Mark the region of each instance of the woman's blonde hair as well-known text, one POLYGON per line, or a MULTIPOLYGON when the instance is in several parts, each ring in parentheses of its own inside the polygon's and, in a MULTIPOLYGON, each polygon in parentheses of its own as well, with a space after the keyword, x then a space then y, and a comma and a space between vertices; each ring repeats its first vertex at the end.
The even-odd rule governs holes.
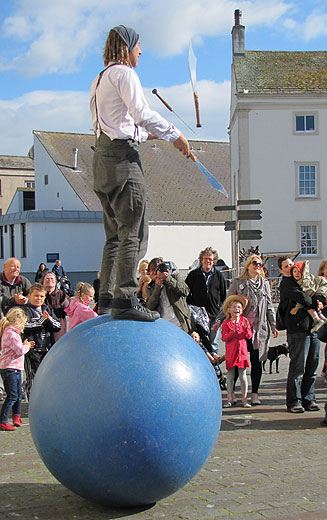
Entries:
POLYGON ((132 66, 130 60, 129 56, 128 47, 116 31, 112 30, 109 33, 107 38, 103 55, 104 63, 105 68, 110 62, 119 62, 130 67, 132 66))
POLYGON ((17 307, 12 307, 7 313, 5 317, 0 320, 0 335, 3 333, 4 329, 8 326, 13 326, 23 330, 25 324, 27 320, 27 317, 25 313, 21 308, 17 307))
POLYGON ((90 294, 90 292, 93 292, 94 294, 94 290, 93 286, 88 283, 80 282, 77 284, 76 291, 77 296, 81 301, 82 294, 90 294))
POLYGON ((318 270, 318 276, 323 276, 323 272, 324 270, 327 266, 327 260, 323 260, 320 264, 318 270))
POLYGON ((147 267, 148 268, 149 261, 145 259, 143 260, 139 263, 138 269, 139 273, 140 271, 145 264, 147 267))
MULTIPOLYGON (((262 264, 262 260, 260 256, 256 254, 253 254, 247 259, 242 271, 241 275, 238 277, 241 279, 246 280, 249 278, 248 269, 250 264, 256 259, 258 259, 262 264)), ((265 274, 263 268, 264 267, 262 267, 259 274, 262 278, 265 278, 265 274)))

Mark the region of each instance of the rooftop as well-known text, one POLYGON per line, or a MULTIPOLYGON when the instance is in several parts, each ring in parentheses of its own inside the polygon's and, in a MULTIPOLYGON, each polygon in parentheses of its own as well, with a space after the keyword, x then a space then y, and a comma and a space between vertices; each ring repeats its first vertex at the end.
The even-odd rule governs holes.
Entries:
POLYGON ((0 169, 9 170, 34 170, 34 162, 32 158, 28 156, 12 156, 0 155, 0 169))
POLYGON ((313 93, 326 96, 327 90, 327 51, 308 51, 304 52, 284 51, 245 51, 245 55, 235 57, 233 62, 236 76, 236 85, 237 93, 262 94, 262 93, 283 94, 294 94, 313 93))
MULTIPOLYGON (((213 210, 214 206, 228 204, 225 197, 213 189, 192 160, 188 160, 169 143, 164 141, 151 140, 141 144, 141 159, 146 179, 147 191, 148 219, 153 222, 222 222, 230 217, 230 212, 217 212, 213 210)), ((92 163, 95 140, 94 135, 36 131, 34 133, 58 167, 68 182, 83 202, 89 211, 98 211, 102 209, 93 189, 92 163), (77 170, 73 168, 73 148, 78 148, 77 170)), ((226 190, 230 193, 229 152, 229 143, 198 141, 189 141, 197 157, 213 175, 222 183, 226 190)))

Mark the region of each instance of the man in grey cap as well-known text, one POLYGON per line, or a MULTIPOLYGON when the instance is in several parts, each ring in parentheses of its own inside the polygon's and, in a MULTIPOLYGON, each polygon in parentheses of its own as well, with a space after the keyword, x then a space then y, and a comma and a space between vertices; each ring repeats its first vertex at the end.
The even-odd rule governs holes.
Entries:
POLYGON ((92 83, 90 104, 93 128, 96 135, 96 142, 93 165, 94 189, 102 205, 106 240, 103 252, 100 280, 99 302, 98 309, 100 314, 111 313, 113 318, 144 321, 153 321, 159 318, 159 314, 140 305, 135 294, 138 287, 136 276, 138 262, 145 254, 147 247, 147 224, 145 212, 146 201, 144 176, 139 155, 139 143, 149 138, 159 138, 169 141, 188 158, 190 153, 188 142, 180 131, 148 106, 138 77, 133 68, 137 67, 141 53, 139 36, 133 29, 120 25, 110 30, 103 55, 105 68, 92 83))

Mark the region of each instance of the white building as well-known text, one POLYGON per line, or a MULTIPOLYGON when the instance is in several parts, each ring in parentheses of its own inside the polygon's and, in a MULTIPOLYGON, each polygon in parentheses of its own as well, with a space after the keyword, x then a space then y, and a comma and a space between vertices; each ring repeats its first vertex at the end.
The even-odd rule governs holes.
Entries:
MULTIPOLYGON (((101 206, 93 190, 92 166, 94 135, 34 131, 35 205, 35 211, 23 211, 23 197, 18 190, 5 216, 0 217, 0 255, 3 259, 14 255, 22 262, 22 272, 32 280, 39 264, 43 262, 51 269, 57 256, 74 284, 79 280, 92 281, 100 268, 104 238, 101 206)), ((200 250, 209 245, 217 249, 221 258, 231 265, 231 236, 224 231, 223 221, 230 218, 230 212, 216 212, 213 208, 217 205, 225 204, 226 199, 211 187, 191 160, 187 160, 169 143, 162 141, 149 141, 141 145, 141 157, 148 190, 149 245, 146 257, 161 256, 176 263, 181 270, 187 270, 197 257, 200 250)), ((199 158, 230 192, 229 159, 229 143, 193 142, 192 145, 199 158)))
POLYGON ((262 221, 241 222, 241 229, 261 229, 264 235, 260 245, 261 252, 300 251, 299 260, 310 259, 311 273, 316 273, 321 260, 327 256, 327 208, 326 203, 327 183, 327 148, 326 144, 327 130, 327 52, 294 52, 246 51, 244 43, 244 27, 241 23, 240 12, 235 10, 235 24, 232 31, 233 51, 230 123, 231 166, 232 192, 240 199, 261 199, 262 221))

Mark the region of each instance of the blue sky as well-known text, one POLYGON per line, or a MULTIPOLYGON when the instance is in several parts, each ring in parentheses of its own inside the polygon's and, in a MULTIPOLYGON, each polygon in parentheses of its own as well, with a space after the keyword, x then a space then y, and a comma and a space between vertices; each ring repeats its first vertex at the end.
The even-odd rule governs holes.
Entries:
POLYGON ((32 130, 72 132, 89 132, 91 127, 88 104, 90 83, 102 67, 102 50, 109 28, 119 24, 134 27, 140 34, 142 54, 137 70, 151 107, 173 122, 190 138, 228 141, 231 53, 231 31, 234 21, 234 9, 242 9, 242 21, 245 26, 245 48, 253 50, 327 50, 327 2, 323 0, 251 0, 235 2, 228 0, 91 0, 55 0, 49 3, 42 0, 0 0, 1 13, 0 22, 0 155, 26 155, 33 142, 32 130), (197 75, 202 129, 196 129, 193 99, 187 61, 187 51, 191 39, 197 60, 197 75), (194 134, 163 106, 151 92, 154 87, 194 130, 194 134))

